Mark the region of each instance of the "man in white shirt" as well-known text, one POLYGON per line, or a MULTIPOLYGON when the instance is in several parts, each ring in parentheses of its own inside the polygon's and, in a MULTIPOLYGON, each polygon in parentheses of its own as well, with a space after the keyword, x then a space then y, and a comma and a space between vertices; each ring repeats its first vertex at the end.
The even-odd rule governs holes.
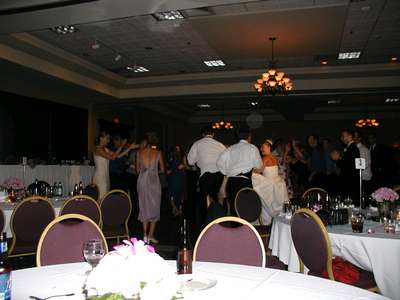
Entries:
POLYGON ((234 202, 238 191, 243 188, 248 187, 252 188, 251 176, 253 169, 261 170, 263 165, 260 153, 257 147, 251 144, 251 133, 248 127, 241 127, 238 132, 238 138, 239 142, 229 147, 222 153, 217 161, 217 166, 221 173, 229 177, 226 187, 226 191, 230 206, 231 215, 236 215, 234 208, 234 202))
POLYGON ((364 190, 368 192, 366 193, 373 192, 369 190, 370 185, 369 184, 372 177, 371 164, 371 156, 370 151, 362 142, 362 137, 360 133, 361 132, 355 131, 354 134, 354 141, 356 144, 359 150, 360 154, 360 158, 364 158, 366 162, 366 167, 365 169, 361 171, 361 178, 362 176, 364 190))
POLYGON ((207 194, 211 197, 213 201, 218 202, 218 193, 224 177, 219 171, 217 167, 216 162, 220 155, 226 148, 223 144, 214 139, 214 132, 211 126, 203 127, 202 134, 203 138, 195 142, 192 146, 188 154, 187 158, 190 165, 196 164, 200 169, 201 173, 199 181, 200 197, 196 210, 199 215, 196 217, 201 219, 197 222, 199 226, 203 226, 207 215, 207 194))

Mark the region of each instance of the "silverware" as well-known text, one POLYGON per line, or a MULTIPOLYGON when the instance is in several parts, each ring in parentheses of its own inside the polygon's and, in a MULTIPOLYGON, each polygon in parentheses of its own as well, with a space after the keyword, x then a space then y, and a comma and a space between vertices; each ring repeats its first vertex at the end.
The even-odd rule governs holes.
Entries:
POLYGON ((45 300, 58 297, 64 297, 76 295, 73 293, 68 293, 70 294, 65 294, 55 295, 44 298, 42 298, 34 296, 29 296, 30 299, 39 300, 45 300))

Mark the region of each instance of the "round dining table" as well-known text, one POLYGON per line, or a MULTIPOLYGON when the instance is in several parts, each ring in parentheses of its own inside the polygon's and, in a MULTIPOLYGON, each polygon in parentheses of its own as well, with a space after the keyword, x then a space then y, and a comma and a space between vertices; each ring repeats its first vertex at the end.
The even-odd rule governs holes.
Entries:
MULTIPOLYGON (((302 274, 267 268, 230 264, 202 262, 193 262, 193 276, 209 280, 215 283, 208 289, 184 292, 184 299, 286 299, 319 299, 389 299, 380 295, 348 285, 328 280, 302 274)), ((51 298, 63 300, 85 299, 81 291, 85 281, 86 273, 90 268, 87 263, 72 263, 17 270, 12 272, 12 300, 19 300, 29 299, 29 296, 44 298, 56 295, 69 294, 73 292, 74 296, 51 298)), ((176 268, 176 261, 169 261, 171 268, 176 268)))
MULTIPOLYGON (((353 233, 350 224, 330 226, 326 226, 331 243, 333 256, 339 256, 359 267, 368 271, 373 272, 376 283, 381 293, 391 299, 395 299, 400 300, 400 232, 392 233, 387 233, 384 231, 383 224, 371 221, 365 221, 363 233, 353 233)), ((281 215, 274 218, 269 243, 269 247, 273 255, 279 258, 284 264, 288 265, 288 270, 294 272, 299 272, 299 258, 293 244, 290 227, 290 216, 281 215)))

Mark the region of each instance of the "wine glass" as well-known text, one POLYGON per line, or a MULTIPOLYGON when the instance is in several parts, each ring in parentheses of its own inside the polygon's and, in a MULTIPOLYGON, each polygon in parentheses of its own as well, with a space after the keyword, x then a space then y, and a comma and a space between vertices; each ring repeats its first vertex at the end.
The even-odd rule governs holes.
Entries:
POLYGON ((85 258, 87 262, 91 265, 92 269, 97 266, 99 262, 103 257, 105 255, 105 251, 103 243, 103 241, 99 239, 93 239, 89 240, 84 243, 83 252, 85 258))

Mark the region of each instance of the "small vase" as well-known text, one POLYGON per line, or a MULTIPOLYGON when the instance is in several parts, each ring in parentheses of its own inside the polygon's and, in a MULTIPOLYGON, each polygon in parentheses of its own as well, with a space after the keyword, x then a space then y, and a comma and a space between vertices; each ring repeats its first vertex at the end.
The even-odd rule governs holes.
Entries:
POLYGON ((391 218, 391 213, 393 205, 393 202, 389 201, 384 201, 382 202, 378 202, 378 210, 380 218, 384 218, 385 217, 389 219, 391 218))

